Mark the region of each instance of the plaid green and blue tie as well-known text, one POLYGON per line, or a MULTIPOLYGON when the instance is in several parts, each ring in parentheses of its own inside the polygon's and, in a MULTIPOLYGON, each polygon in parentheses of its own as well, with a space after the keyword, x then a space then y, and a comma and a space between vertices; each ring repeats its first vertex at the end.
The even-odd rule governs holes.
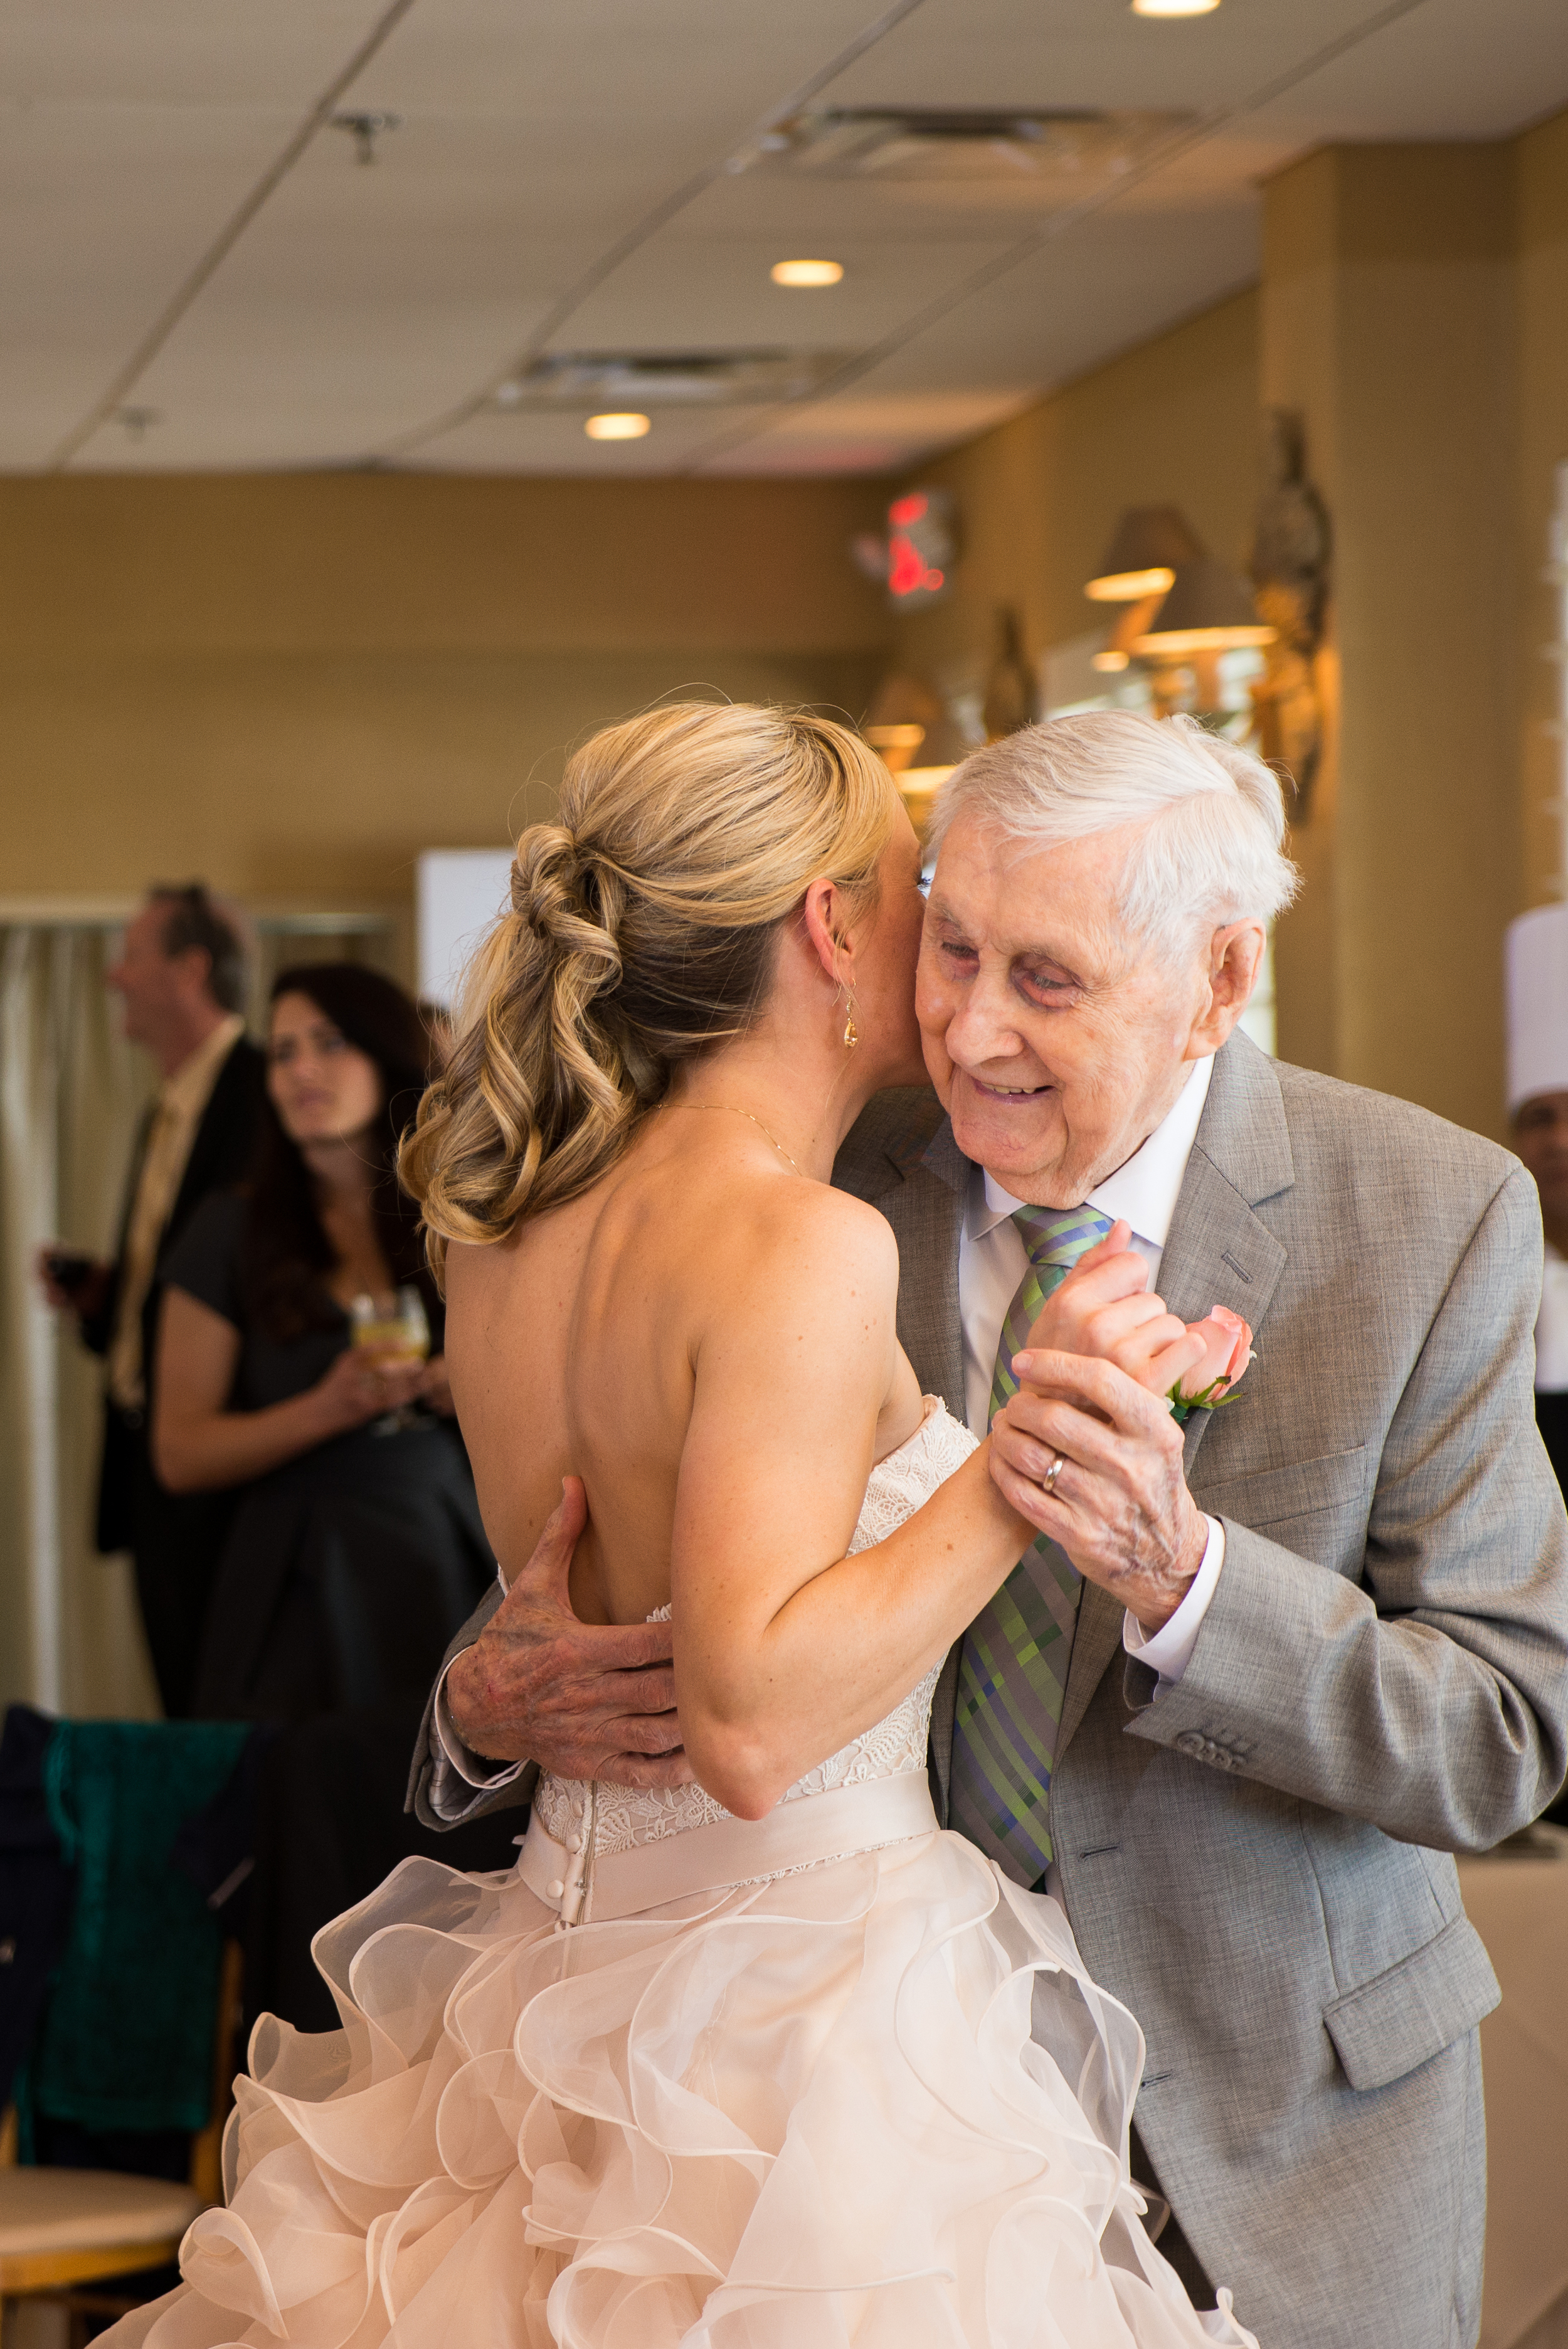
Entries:
MULTIPOLYGON (((1059 1547, 1041 1535, 966 1632, 962 1646, 950 1794, 951 1822, 1016 1881, 1031 1886, 1039 1881, 1054 1855, 1047 1820, 1054 1755, 1081 1590, 1081 1578, 1059 1547)), ((1111 1229, 1110 1219, 1087 1207, 1063 1211, 1025 1206, 1013 1215, 1028 1251, 1028 1268, 1003 1324, 993 1382, 991 1416, 1018 1390, 1011 1366, 1044 1303, 1079 1258, 1111 1229)))

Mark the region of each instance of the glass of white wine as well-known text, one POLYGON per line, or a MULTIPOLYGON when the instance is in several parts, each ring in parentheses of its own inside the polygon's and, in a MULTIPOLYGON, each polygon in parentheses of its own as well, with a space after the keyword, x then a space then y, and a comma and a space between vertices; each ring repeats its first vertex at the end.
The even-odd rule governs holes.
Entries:
MULTIPOLYGON (((352 1343, 388 1367, 428 1359, 432 1339, 423 1298, 416 1286, 400 1287, 395 1293, 376 1297, 365 1292, 354 1299, 349 1309, 352 1343)), ((411 1425, 417 1416, 414 1405, 405 1405, 387 1413, 372 1423, 373 1432, 386 1435, 411 1425)))

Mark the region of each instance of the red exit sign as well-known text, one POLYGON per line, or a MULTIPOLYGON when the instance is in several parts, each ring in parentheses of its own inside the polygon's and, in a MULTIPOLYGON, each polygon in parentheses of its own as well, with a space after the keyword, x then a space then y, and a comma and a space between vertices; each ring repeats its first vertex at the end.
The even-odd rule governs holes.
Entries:
POLYGON ((887 511, 887 584, 891 602, 902 609, 934 601, 946 592, 957 545, 953 501, 949 493, 936 490, 915 489, 892 501, 887 511))

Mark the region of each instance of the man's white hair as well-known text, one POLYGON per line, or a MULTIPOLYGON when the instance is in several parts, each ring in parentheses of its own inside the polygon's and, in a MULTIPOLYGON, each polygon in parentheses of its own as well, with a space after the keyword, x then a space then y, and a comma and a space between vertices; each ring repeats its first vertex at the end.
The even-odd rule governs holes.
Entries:
POLYGON ((1128 710, 1072 715, 1033 725, 975 751, 954 770, 937 800, 929 837, 936 849, 959 817, 977 817, 1028 853, 1137 825, 1123 868, 1117 908, 1130 930, 1156 951, 1180 957, 1212 928, 1250 916, 1267 922, 1292 900, 1300 880, 1284 851, 1284 811, 1279 778, 1260 758, 1183 716, 1158 721, 1128 710))

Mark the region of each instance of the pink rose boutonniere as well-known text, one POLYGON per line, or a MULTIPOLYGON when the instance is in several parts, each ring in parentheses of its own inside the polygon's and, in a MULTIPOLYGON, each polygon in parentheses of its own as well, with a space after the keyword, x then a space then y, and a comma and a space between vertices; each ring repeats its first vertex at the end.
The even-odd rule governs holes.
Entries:
POLYGON ((1202 1322, 1188 1325, 1189 1334, 1201 1337, 1205 1342, 1204 1355, 1170 1389, 1168 1398, 1178 1424, 1184 1425, 1192 1411, 1218 1409, 1232 1399, 1234 1388, 1253 1358, 1250 1326, 1236 1313, 1217 1304, 1202 1322))

